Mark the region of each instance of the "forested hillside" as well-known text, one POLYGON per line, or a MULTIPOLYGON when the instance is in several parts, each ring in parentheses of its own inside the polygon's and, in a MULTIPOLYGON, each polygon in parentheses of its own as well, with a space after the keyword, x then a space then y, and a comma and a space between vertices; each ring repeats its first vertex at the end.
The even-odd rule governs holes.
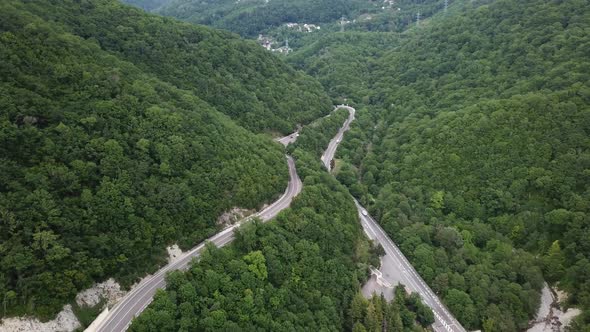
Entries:
MULTIPOLYGON (((362 37, 374 42, 376 32, 401 32, 416 21, 419 12, 422 19, 430 17, 444 8, 444 0, 402 0, 390 1, 344 0, 315 1, 307 0, 279 0, 267 1, 263 0, 237 1, 224 0, 220 1, 173 0, 152 12, 170 16, 189 22, 207 25, 232 31, 248 38, 255 38, 261 35, 271 40, 275 48, 285 45, 287 41, 294 51, 315 43, 326 46, 326 42, 332 45, 333 37, 342 38, 341 30, 348 32, 366 32, 362 37), (301 29, 302 24, 313 24, 313 28, 309 30, 301 29), (298 24, 295 28, 292 24, 298 24)), ((149 0, 125 0, 140 6, 149 6, 149 0)), ((339 46, 354 48, 361 45, 342 41, 339 46)), ((390 39, 393 34, 389 33, 378 38, 390 39)), ((378 44, 373 44, 368 48, 374 48, 378 44)), ((353 39, 358 40, 358 33, 353 39)), ((319 56, 324 54, 313 54, 319 56)))
POLYGON ((235 206, 255 208, 282 193, 288 178, 282 148, 260 133, 286 133, 331 111, 330 100, 355 104, 358 116, 337 153, 336 180, 323 171, 317 157, 344 114, 340 111, 301 131, 299 142, 287 149, 295 158, 306 187, 291 207, 269 224, 254 223, 241 229, 235 243, 223 249, 210 248, 188 272, 170 274, 167 286, 130 328, 139 331, 290 329, 376 331, 385 324, 397 330, 419 331, 430 324, 433 315, 414 296, 396 288, 396 299, 388 304, 378 297, 366 301, 358 294, 359 284, 367 278, 367 265, 377 263, 377 252, 363 236, 349 191, 369 209, 423 277, 467 329, 489 332, 526 330, 539 305, 539 291, 545 281, 570 295, 563 305, 585 309, 570 330, 590 332, 590 6, 587 0, 456 0, 443 12, 443 0, 397 0, 393 2, 354 0, 280 0, 222 1, 169 0, 129 0, 125 2, 187 21, 226 29, 251 38, 262 32, 282 43, 288 38, 294 50, 286 59, 317 79, 293 69, 252 41, 241 41, 236 35, 148 14, 112 0, 7 0, 0 2, 0 295, 3 299, 3 316, 30 313, 47 319, 80 290, 113 275, 126 286, 164 261, 164 247, 177 241, 186 248, 218 230, 217 215, 235 206), (322 27, 308 33, 288 29, 286 22, 315 23, 322 27))
MULTIPOLYGON (((586 1, 503 1, 457 2, 446 15, 440 15, 405 33, 395 48, 371 64, 369 97, 363 102, 371 106, 358 114, 359 119, 338 155, 348 161, 337 177, 372 208, 383 226, 409 257, 423 277, 443 299, 467 328, 489 331, 513 331, 526 328, 528 319, 535 313, 542 277, 569 294, 568 305, 590 308, 590 129, 590 7, 586 1)), ((585 313, 572 328, 587 331, 590 317, 585 313)))
POLYGON ((371 92, 370 80, 377 59, 391 49, 399 44, 400 37, 396 34, 377 32, 369 32, 348 31, 329 34, 320 37, 315 40, 304 40, 307 44, 295 51, 286 59, 293 65, 304 70, 311 75, 317 78, 337 104, 349 102, 359 102, 368 103, 371 92))
POLYGON ((287 169, 282 148, 264 135, 256 135, 235 124, 224 112, 246 126, 249 120, 260 121, 250 128, 287 130, 297 122, 330 109, 317 83, 258 50, 258 46, 241 41, 232 35, 148 15, 114 1, 72 2, 37 1, 27 2, 9 0, 0 2, 0 289, 3 302, 2 316, 32 314, 42 318, 50 318, 80 290, 113 275, 126 286, 132 284, 137 277, 153 270, 164 261, 165 246, 177 242, 184 248, 194 245, 218 230, 217 217, 231 207, 256 208, 281 194, 287 183, 287 169), (242 94, 258 96, 233 108, 231 100, 242 94), (209 92, 200 84, 203 75, 218 82, 210 85, 209 92), (219 94, 225 91, 217 103, 208 103, 207 93, 219 94), (233 58, 215 57, 220 52, 235 54, 233 58))
MULTIPOLYGON (((415 21, 418 12, 422 18, 429 17, 444 7, 444 0, 403 0, 391 1, 347 0, 325 0, 321 1, 305 0, 275 0, 271 1, 259 0, 238 1, 228 0, 169 0, 166 4, 154 11, 160 14, 175 17, 189 22, 208 25, 233 31, 245 37, 255 37, 260 33, 267 33, 284 24, 297 22, 319 24, 331 32, 340 30, 340 22, 343 17, 347 22, 347 29, 358 31, 380 31, 401 32, 410 24, 415 21)), ((148 9, 153 8, 151 4, 152 0, 123 0, 126 2, 138 5, 148 9)))
POLYGON ((291 152, 298 148, 307 151, 311 153, 319 158, 325 150, 331 140, 336 134, 348 117, 350 113, 345 109, 337 109, 327 116, 316 121, 304 127, 300 131, 300 135, 296 141, 288 146, 287 150, 291 152))
MULTIPOLYGON (((174 272, 167 277, 167 289, 157 292, 154 302, 131 324, 130 331, 171 331, 204 330, 249 331, 254 330, 275 331, 279 330, 324 331, 352 330, 357 331, 374 330, 386 322, 397 328, 392 331, 422 331, 420 324, 426 326, 431 323, 433 315, 416 296, 406 297, 402 289, 397 290, 401 294, 393 305, 388 306, 379 296, 367 302, 359 293, 360 285, 367 277, 369 263, 375 265, 378 261, 377 252, 362 233, 355 206, 347 190, 323 169, 313 147, 304 145, 293 150, 299 175, 304 179, 304 189, 295 199, 291 207, 280 214, 274 221, 264 224, 255 221, 240 228, 233 244, 222 249, 210 245, 200 259, 186 272, 174 272)), ((329 129, 333 118, 323 118, 319 124, 303 132, 300 138, 333 135, 339 128, 329 129)))
POLYGON ((255 37, 260 33, 289 22, 320 23, 330 22, 338 20, 343 16, 349 16, 353 11, 369 6, 368 2, 364 0, 326 0, 322 1, 308 0, 276 0, 267 2, 263 0, 237 2, 233 0, 212 0, 206 1, 184 0, 175 0, 157 12, 161 14, 174 17, 191 22, 208 25, 233 31, 247 37, 255 37))
POLYGON ((103 0, 88 2, 68 0, 59 5, 48 5, 47 1, 27 3, 27 9, 46 20, 62 22, 66 30, 85 39, 95 40, 105 50, 122 59, 133 63, 140 69, 184 90, 188 90, 229 116, 248 129, 256 131, 278 131, 284 133, 293 132, 296 123, 307 123, 331 110, 330 101, 317 82, 300 72, 295 71, 278 58, 274 57, 253 42, 245 41, 230 33, 179 22, 172 19, 146 14, 141 10, 121 5, 115 0, 103 0))
POLYGON ((146 10, 147 11, 151 11, 156 10, 166 4, 170 2, 172 0, 124 0, 123 2, 128 4, 137 6, 146 10))

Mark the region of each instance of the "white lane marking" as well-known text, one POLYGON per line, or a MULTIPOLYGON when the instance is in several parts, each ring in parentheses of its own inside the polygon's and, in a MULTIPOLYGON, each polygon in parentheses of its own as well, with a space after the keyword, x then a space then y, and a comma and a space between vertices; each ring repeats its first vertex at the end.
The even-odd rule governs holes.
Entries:
MULTIPOLYGON (((392 258, 397 259, 402 270, 404 265, 409 268, 407 272, 404 268, 404 273, 413 275, 418 283, 414 282, 413 278, 403 278, 409 281, 408 285, 418 291, 425 301, 430 303, 434 313, 440 317, 441 322, 443 322, 446 329, 450 331, 450 325, 439 315, 437 311, 441 312, 451 319, 451 321, 456 321, 441 302, 415 270, 400 250, 384 232, 378 224, 369 216, 363 216, 360 212, 363 207, 355 201, 363 226, 367 226, 379 241, 378 232, 389 246, 384 246, 385 250, 393 248, 393 251, 399 255, 392 255, 392 258)), ((453 322, 452 324, 463 332, 463 328, 453 322)))
MULTIPOLYGON (((416 290, 416 291, 420 293, 421 289, 420 288, 412 278, 406 277, 404 278, 406 281, 405 283, 409 286, 416 290)), ((399 259, 391 249, 394 246, 390 246, 384 245, 384 249, 388 255, 389 254, 392 258, 393 259, 399 259)), ((367 225, 371 231, 375 234, 377 233, 376 232, 372 224, 367 222, 367 225)), ((362 220, 363 219, 369 219, 364 216, 364 215, 360 214, 362 220)), ((379 240, 378 236, 375 237, 379 240)))
MULTIPOLYGON (((128 315, 129 311, 133 310, 133 306, 123 313, 123 317, 115 320, 120 314, 125 306, 129 305, 131 301, 138 301, 134 298, 139 297, 141 300, 144 296, 146 287, 150 286, 148 292, 152 291, 154 287, 153 283, 163 279, 165 274, 170 271, 184 268, 193 258, 198 256, 207 242, 216 242, 223 236, 231 232, 233 236, 233 231, 244 223, 256 217, 266 213, 284 200, 291 192, 295 191, 294 197, 298 194, 297 187, 294 182, 303 185, 296 172, 294 161, 291 157, 287 156, 289 171, 291 178, 285 192, 278 200, 262 211, 246 218, 239 222, 227 228, 205 240, 199 245, 183 255, 179 260, 163 267, 150 278, 145 280, 127 294, 127 296, 114 306, 110 312, 108 318, 101 323, 98 328, 99 331, 108 326, 114 321, 118 325, 120 321, 128 315)), ((147 304, 136 313, 141 313, 147 304)), ((221 245, 227 244, 232 241, 227 241, 221 245)), ((153 296, 150 296, 150 303, 153 296)), ((266 221, 273 218, 269 218, 264 221, 266 221)))
MULTIPOLYGON (((141 294, 139 299, 134 303, 140 303, 143 301, 145 303, 141 309, 134 313, 133 316, 136 317, 153 301, 153 295, 155 294, 155 290, 152 295, 152 291, 160 286, 159 283, 162 282, 164 283, 163 287, 165 287, 165 279, 152 279, 152 283, 151 287, 141 294), (146 297, 147 294, 147 299, 145 300, 142 299, 146 297)), ((132 305, 128 310, 123 313, 123 316, 116 321, 116 326, 125 319, 126 319, 129 314, 134 308, 132 305)), ((131 319, 130 319, 127 326, 124 330, 131 324, 131 319)), ((197 257, 199 256, 194 256, 197 257)), ((193 258, 195 257, 190 257, 193 258)))
MULTIPOLYGON (((376 221, 369 216, 364 216, 361 212, 363 208, 355 198, 355 204, 359 212, 361 223, 365 232, 370 239, 374 239, 381 243, 385 250, 394 261, 397 260, 399 265, 403 272, 402 277, 409 275, 405 279, 409 282, 408 286, 412 286, 425 301, 430 303, 434 313, 441 322, 447 331, 451 331, 450 326, 436 311, 441 310, 447 317, 451 318, 451 321, 456 320, 448 312, 444 306, 440 302, 438 298, 413 267, 397 246, 393 242, 376 221), (373 233, 373 238, 370 233, 373 233), (414 278, 409 277, 414 275, 414 278), (373 226, 377 229, 376 231, 373 226)), ((340 137, 354 119, 354 108, 342 105, 338 105, 336 109, 341 107, 349 110, 350 114, 349 118, 345 123, 344 127, 340 130, 335 138, 330 141, 328 148, 322 157, 322 160, 326 165, 325 160, 326 152, 330 151, 331 144, 336 137, 340 137)), ((465 330, 457 324, 461 328, 458 330, 465 330)), ((329 165, 325 166, 330 170, 329 165)))

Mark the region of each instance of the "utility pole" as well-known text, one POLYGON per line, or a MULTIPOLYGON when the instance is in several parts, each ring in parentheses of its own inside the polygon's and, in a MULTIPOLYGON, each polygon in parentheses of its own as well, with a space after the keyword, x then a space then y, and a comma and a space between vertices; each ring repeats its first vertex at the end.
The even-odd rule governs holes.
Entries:
POLYGON ((340 32, 344 32, 344 29, 345 19, 343 15, 341 18, 341 23, 340 32))
POLYGON ((419 26, 420 22, 420 12, 418 12, 416 16, 416 25, 419 26))

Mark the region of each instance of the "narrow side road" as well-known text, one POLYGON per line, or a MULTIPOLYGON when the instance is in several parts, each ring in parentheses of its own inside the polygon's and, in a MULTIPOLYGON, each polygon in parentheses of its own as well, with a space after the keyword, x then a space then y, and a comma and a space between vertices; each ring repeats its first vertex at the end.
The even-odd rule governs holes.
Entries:
MULTIPOLYGON (((418 293, 421 297, 425 304, 431 308, 435 317, 435 322, 432 326, 433 330, 439 332, 464 332, 466 331, 452 315, 444 305, 419 275, 403 254, 376 221, 370 216, 365 208, 355 199, 355 203, 357 208, 362 227, 367 235, 370 239, 379 243, 384 248, 386 255, 381 259, 382 264, 380 271, 382 280, 391 285, 396 285, 399 283, 405 285, 408 291, 418 293)), ((328 147, 322 156, 322 162, 330 172, 331 171, 330 162, 333 158, 337 148, 342 139, 344 132, 348 130, 351 122, 354 121, 355 109, 349 106, 339 105, 338 108, 345 108, 349 110, 350 115, 338 133, 330 142, 328 147)))
POLYGON ((231 242, 234 238, 234 233, 237 228, 254 217, 258 217, 264 222, 271 220, 281 211, 289 206, 295 196, 301 192, 303 184, 296 171, 294 159, 287 155, 287 161, 289 169, 290 180, 284 194, 276 201, 261 211, 247 218, 216 234, 189 251, 185 253, 177 260, 168 264, 159 270, 152 276, 145 279, 128 293, 120 302, 115 305, 98 327, 96 331, 113 332, 126 331, 132 320, 142 312, 151 302, 155 294, 157 289, 165 288, 165 277, 168 272, 181 269, 187 269, 189 264, 194 258, 199 257, 207 242, 210 242, 221 248, 231 242))

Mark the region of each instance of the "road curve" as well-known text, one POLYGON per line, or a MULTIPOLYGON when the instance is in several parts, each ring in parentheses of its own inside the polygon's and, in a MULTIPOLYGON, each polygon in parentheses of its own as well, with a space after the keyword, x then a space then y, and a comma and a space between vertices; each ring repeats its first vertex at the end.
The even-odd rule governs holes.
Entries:
POLYGON ((258 217, 264 222, 271 220, 281 211, 289 206, 294 197, 300 193, 303 185, 296 171, 294 159, 287 155, 287 161, 289 170, 290 180, 284 194, 276 201, 261 211, 239 222, 209 238, 191 250, 185 253, 177 260, 168 264, 156 272, 153 276, 146 278, 121 299, 112 309, 101 323, 97 326, 97 331, 106 332, 114 332, 125 331, 130 325, 132 320, 142 312, 149 304, 152 300, 157 289, 165 288, 165 275, 170 271, 188 268, 189 263, 196 257, 200 255, 207 242, 211 242, 218 247, 222 247, 231 242, 234 238, 234 232, 240 225, 248 221, 254 217, 258 217))
POLYGON ((355 109, 347 105, 338 105, 335 109, 343 108, 349 110, 349 116, 341 128, 335 136, 329 143, 327 148, 321 157, 321 161, 329 172, 331 171, 331 166, 330 164, 332 159, 333 159, 338 146, 342 139, 344 134, 349 128, 350 124, 355 118, 355 109))
MULTIPOLYGON (((464 332, 466 331, 448 310, 415 270, 404 255, 375 220, 370 216, 365 208, 361 206, 358 201, 354 199, 358 212, 362 227, 369 238, 381 244, 385 251, 386 255, 382 258, 381 273, 381 278, 389 284, 394 285, 400 283, 406 286, 409 291, 418 293, 421 297, 424 303, 432 309, 435 317, 435 323, 431 325, 434 331, 441 332, 464 332)), ((322 162, 330 172, 330 162, 333 157, 338 146, 342 139, 344 132, 348 130, 351 122, 354 120, 355 109, 349 106, 339 105, 338 108, 347 108, 351 114, 337 134, 330 142, 328 147, 322 156, 322 162)))

